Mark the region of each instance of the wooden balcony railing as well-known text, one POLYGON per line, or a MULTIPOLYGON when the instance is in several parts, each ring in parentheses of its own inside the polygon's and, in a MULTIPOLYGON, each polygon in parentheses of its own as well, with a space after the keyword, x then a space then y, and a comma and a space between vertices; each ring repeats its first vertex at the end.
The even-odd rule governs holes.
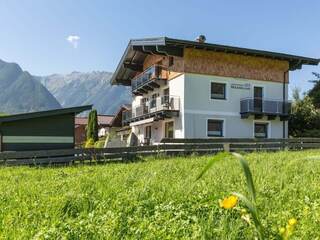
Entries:
POLYGON ((159 87, 159 82, 156 81, 167 80, 167 69, 164 67, 160 65, 153 65, 145 70, 145 71, 141 73, 132 79, 131 84, 133 93, 143 93, 153 89, 159 87))

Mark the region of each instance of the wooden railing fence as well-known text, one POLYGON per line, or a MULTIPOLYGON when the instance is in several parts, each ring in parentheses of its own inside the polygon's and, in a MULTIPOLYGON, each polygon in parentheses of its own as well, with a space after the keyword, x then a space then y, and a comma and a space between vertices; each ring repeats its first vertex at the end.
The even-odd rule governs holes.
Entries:
POLYGON ((135 159, 139 156, 156 155, 164 154, 165 155, 185 155, 194 153, 201 154, 213 154, 221 151, 240 152, 265 151, 293 150, 314 149, 320 148, 320 138, 305 138, 283 139, 246 139, 223 138, 219 139, 163 139, 159 145, 146 146, 128 147, 101 148, 97 149, 72 149, 50 150, 33 151, 11 152, 4 152, 0 153, 0 165, 36 165, 84 163, 96 163, 120 160, 126 160, 135 159))

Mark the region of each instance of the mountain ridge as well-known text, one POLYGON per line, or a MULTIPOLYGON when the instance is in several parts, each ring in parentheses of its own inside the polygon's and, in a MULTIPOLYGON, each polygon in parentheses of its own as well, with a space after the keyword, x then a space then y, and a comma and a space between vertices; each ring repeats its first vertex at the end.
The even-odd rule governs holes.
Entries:
POLYGON ((12 114, 36 111, 55 109, 61 108, 61 106, 54 96, 27 71, 23 71, 21 67, 17 63, 7 62, 0 59, 0 111, 8 114, 12 114))
POLYGON ((112 86, 110 82, 112 72, 102 71, 82 72, 74 71, 67 74, 53 74, 46 76, 37 76, 37 78, 52 94, 60 103, 63 107, 67 107, 79 105, 93 104, 95 109, 97 109, 99 114, 115 114, 120 106, 121 105, 130 103, 131 95, 130 88, 122 86, 112 86))

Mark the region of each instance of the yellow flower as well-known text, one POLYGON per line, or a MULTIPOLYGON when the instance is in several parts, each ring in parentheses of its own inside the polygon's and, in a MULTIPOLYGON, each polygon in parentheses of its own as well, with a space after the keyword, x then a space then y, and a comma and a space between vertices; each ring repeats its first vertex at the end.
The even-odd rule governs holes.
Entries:
POLYGON ((289 218, 288 224, 291 226, 293 226, 297 224, 297 219, 293 218, 291 218, 290 220, 289 218))
POLYGON ((230 209, 235 207, 238 201, 238 197, 236 196, 232 196, 234 195, 230 196, 224 199, 220 202, 220 207, 224 208, 225 209, 230 209))
POLYGON ((279 230, 280 235, 283 235, 286 231, 287 230, 283 227, 282 226, 279 230))

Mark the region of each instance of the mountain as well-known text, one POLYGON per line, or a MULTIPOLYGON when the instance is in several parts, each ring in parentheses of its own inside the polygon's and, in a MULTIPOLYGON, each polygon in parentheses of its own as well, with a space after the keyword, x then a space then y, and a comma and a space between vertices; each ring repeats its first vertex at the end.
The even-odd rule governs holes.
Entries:
POLYGON ((95 109, 97 109, 99 114, 114 114, 118 110, 119 106, 130 102, 131 96, 130 88, 122 86, 111 86, 110 80, 113 73, 101 71, 94 71, 88 73, 74 72, 67 74, 55 74, 47 76, 37 77, 37 78, 55 97, 60 103, 64 107, 76 106, 80 105, 93 104, 95 109))
POLYGON ((0 112, 2 112, 10 114, 45 110, 61 108, 61 106, 55 98, 36 78, 31 75, 26 71, 23 71, 19 65, 15 63, 10 63, 0 60, 0 112))

